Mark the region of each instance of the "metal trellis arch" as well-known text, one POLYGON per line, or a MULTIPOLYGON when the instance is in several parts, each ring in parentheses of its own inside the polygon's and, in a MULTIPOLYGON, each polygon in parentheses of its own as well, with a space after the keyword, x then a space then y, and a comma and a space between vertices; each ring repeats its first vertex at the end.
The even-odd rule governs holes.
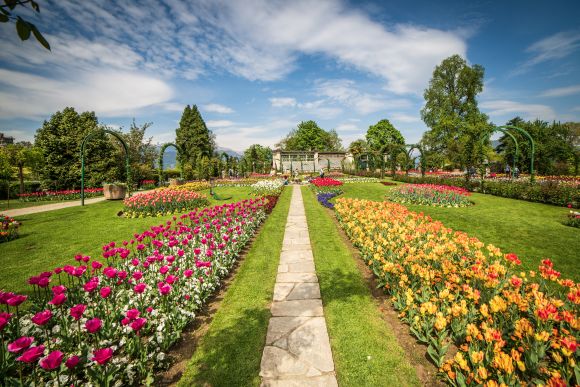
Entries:
POLYGON ((515 136, 507 130, 502 127, 495 127, 490 131, 486 132, 482 137, 481 141, 482 143, 489 140, 490 136, 494 133, 499 131, 510 137, 513 141, 515 145, 515 154, 513 162, 513 166, 511 170, 512 176, 513 176, 519 154, 519 144, 515 136))
MULTIPOLYGON (((164 153, 167 148, 171 146, 175 148, 178 154, 180 157, 182 153, 180 147, 173 143, 166 143, 161 147, 158 162, 158 164, 159 185, 162 185, 161 184, 163 180, 163 159, 164 153)), ((183 166, 180 166, 180 177, 183 178, 183 166)))
POLYGON ((530 144, 531 151, 530 158, 530 181, 534 183, 535 175, 534 166, 535 144, 535 143, 531 135, 525 130, 521 128, 517 127, 513 125, 505 125, 498 128, 499 129, 505 128, 515 130, 526 136, 530 144))
POLYGON ((81 144, 80 157, 81 155, 81 206, 84 206, 84 187, 85 165, 84 154, 87 141, 89 140, 94 136, 100 133, 107 133, 112 135, 119 140, 120 143, 122 144, 125 151, 125 165, 126 169, 127 189, 130 195, 131 186, 130 181, 131 181, 130 170, 130 161, 129 156, 128 147, 126 143, 122 137, 117 133, 113 131, 106 129, 99 129, 88 134, 83 140, 81 144))

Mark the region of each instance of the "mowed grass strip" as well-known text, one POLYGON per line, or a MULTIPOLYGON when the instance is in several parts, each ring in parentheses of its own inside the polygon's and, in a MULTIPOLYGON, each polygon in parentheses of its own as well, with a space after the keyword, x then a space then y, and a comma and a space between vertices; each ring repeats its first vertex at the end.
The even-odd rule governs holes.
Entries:
MULTIPOLYGON (((578 265, 578 256, 580 249, 580 229, 566 226, 562 223, 569 209, 551 205, 506 198, 483 194, 474 193, 469 197, 476 205, 460 208, 447 208, 405 204, 406 207, 415 212, 422 212, 441 222, 447 227, 457 231, 463 231, 487 244, 493 244, 504 252, 517 254, 522 259, 522 269, 537 271, 540 261, 545 258, 551 258, 555 265, 555 269, 561 272, 563 277, 576 281, 580 281, 580 265, 578 265)), ((357 183, 340 186, 344 192, 340 197, 350 197, 380 201, 386 200, 386 195, 391 186, 384 186, 378 183, 357 183)))
POLYGON ((303 195, 317 275, 319 280, 324 309, 339 385, 344 386, 416 386, 420 385, 416 372, 407 359, 393 332, 383 319, 378 303, 373 297, 369 288, 357 266, 349 249, 341 237, 331 216, 317 201, 315 196, 309 188, 303 188, 303 195))
MULTIPOLYGON (((133 233, 140 233, 153 226, 165 223, 172 216, 129 219, 118 217, 117 213, 124 207, 122 201, 104 201, 80 207, 80 206, 16 217, 22 224, 19 230, 20 238, 0 244, 0 257, 2 268, 0 272, 0 290, 31 294, 31 287, 26 282, 29 277, 65 264, 75 264, 74 255, 79 254, 87 255, 100 259, 103 245, 112 241, 120 242, 133 238, 133 233)), ((250 187, 225 187, 215 189, 221 197, 233 196, 228 201, 217 201, 210 198, 211 206, 250 198, 250 187)), ((202 192, 209 197, 209 190, 202 192)))
POLYGON ((258 386, 260 382, 260 364, 268 325, 271 314, 270 308, 289 207, 292 190, 286 187, 277 205, 266 221, 253 243, 239 269, 228 288, 218 309, 206 332, 200 340, 198 348, 188 364, 183 376, 179 383, 180 386, 258 386))

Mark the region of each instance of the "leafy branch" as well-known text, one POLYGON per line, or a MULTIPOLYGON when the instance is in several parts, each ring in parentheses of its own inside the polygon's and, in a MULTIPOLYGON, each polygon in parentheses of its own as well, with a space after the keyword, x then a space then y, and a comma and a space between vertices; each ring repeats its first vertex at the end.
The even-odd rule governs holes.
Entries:
POLYGON ((22 41, 29 40, 31 33, 40 44, 48 50, 51 50, 50 45, 38 29, 34 24, 24 19, 20 16, 15 14, 14 11, 17 6, 25 7, 30 6, 35 12, 40 13, 40 8, 37 2, 33 0, 3 0, 4 4, 0 6, 0 23, 6 23, 12 21, 16 23, 17 34, 22 41))

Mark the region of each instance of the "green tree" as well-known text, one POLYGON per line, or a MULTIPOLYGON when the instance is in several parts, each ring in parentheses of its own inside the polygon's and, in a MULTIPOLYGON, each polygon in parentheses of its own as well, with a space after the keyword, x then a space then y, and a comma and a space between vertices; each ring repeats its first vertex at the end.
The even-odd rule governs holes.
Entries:
POLYGON ((11 21, 15 22, 17 34, 22 41, 29 40, 31 33, 32 33, 36 39, 42 46, 48 50, 50 50, 50 45, 40 32, 36 26, 27 20, 15 13, 14 10, 19 6, 25 8, 29 5, 31 9, 37 13, 40 13, 40 8, 37 2, 33 0, 4 0, 4 4, 0 6, 0 23, 6 23, 11 21))
POLYGON ((405 140, 401 133, 386 119, 382 119, 376 125, 371 125, 367 131, 366 138, 369 150, 375 154, 370 157, 374 159, 376 166, 382 165, 384 154, 388 154, 391 161, 391 169, 393 173, 395 172, 397 163, 397 156, 404 150, 405 140))
POLYGON ((39 149, 33 147, 28 143, 18 143, 14 144, 6 145, 6 152, 9 162, 12 167, 17 169, 17 171, 19 182, 19 193, 23 194, 25 190, 24 187, 24 171, 25 167, 33 168, 39 165, 42 159, 42 154, 39 149))
MULTIPOLYGON (((516 126, 525 130, 531 135, 535 143, 535 156, 534 167, 537 173, 543 175, 566 174, 570 173, 573 168, 575 149, 574 143, 577 139, 578 133, 574 141, 574 126, 569 123, 563 124, 556 122, 549 123, 542 120, 526 121, 519 117, 515 117, 506 124, 516 126)), ((516 131, 510 131, 518 141, 520 152, 518 159, 518 167, 523 172, 529 172, 531 151, 528 139, 516 131)), ((512 139, 505 135, 500 138, 500 144, 497 149, 504 157, 506 163, 512 164, 515 154, 515 146, 512 139)))
POLYGON ((294 151, 341 151, 342 149, 341 141, 335 130, 327 131, 319 127, 315 121, 309 120, 311 121, 304 121, 298 124, 297 128, 292 130, 287 136, 276 145, 283 150, 294 151))
MULTIPOLYGON (((72 107, 67 107, 61 112, 57 112, 51 116, 50 120, 44 122, 42 127, 38 129, 35 138, 35 145, 40 151, 45 162, 40 171, 41 178, 45 187, 55 189, 67 189, 80 187, 80 150, 83 139, 91 132, 100 129, 97 118, 94 112, 85 112, 78 114, 72 107)), ((86 168, 85 175, 87 186, 97 186, 108 180, 114 179, 114 168, 115 164, 114 149, 103 131, 102 133, 98 133, 86 144, 85 155, 85 164, 86 168)))
POLYGON ((430 129, 424 135, 425 142, 429 142, 432 151, 443 153, 453 164, 463 167, 472 167, 482 160, 485 150, 480 144, 480 140, 484 132, 489 130, 488 117, 479 111, 476 97, 483 89, 484 67, 477 65, 469 66, 465 59, 456 54, 444 60, 435 69, 428 88, 424 91, 425 105, 421 111, 422 119, 430 129))
MULTIPOLYGON (((139 184, 143 180, 156 178, 155 163, 158 158, 158 150, 152 142, 152 137, 145 138, 146 131, 152 124, 151 122, 138 126, 134 119, 127 133, 118 132, 128 146, 131 173, 131 177, 134 183, 139 184)), ((116 157, 115 172, 116 180, 122 181, 126 181, 125 156, 125 152, 120 142, 115 139, 111 139, 113 145, 116 149, 116 157)))
POLYGON ((182 150, 182 154, 178 154, 178 161, 182 166, 189 164, 195 171, 199 160, 203 157, 211 158, 216 147, 214 135, 207 127, 196 105, 191 106, 187 105, 184 110, 181 118, 179 128, 176 129, 176 143, 182 150))
POLYGON ((269 172, 270 164, 272 157, 272 151, 269 147, 265 147, 259 144, 253 144, 244 151, 243 158, 244 161, 248 167, 249 170, 259 170, 263 172, 267 169, 269 172))

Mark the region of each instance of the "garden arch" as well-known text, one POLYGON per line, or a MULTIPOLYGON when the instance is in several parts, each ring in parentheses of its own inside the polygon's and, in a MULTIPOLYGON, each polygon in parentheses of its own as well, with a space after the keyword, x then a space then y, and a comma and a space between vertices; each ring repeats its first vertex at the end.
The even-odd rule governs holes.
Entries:
MULTIPOLYGON (((158 164, 159 184, 160 186, 163 180, 163 158, 165 150, 169 147, 173 147, 176 149, 178 156, 182 156, 182 152, 178 145, 177 145, 173 143, 166 143, 161 147, 159 157, 158 164)), ((180 177, 183 178, 183 166, 181 166, 180 169, 180 177)))
POLYGON ((405 146, 409 147, 407 154, 409 161, 411 158, 411 152, 414 150, 418 150, 420 155, 420 158, 421 174, 423 178, 425 175, 426 163, 426 159, 422 148, 420 144, 408 144, 405 146))
POLYGON ((492 130, 485 133, 484 134, 481 140, 482 145, 485 141, 489 141, 490 136, 494 133, 497 132, 501 132, 510 137, 513 141, 515 145, 515 153, 512 170, 512 176, 513 176, 519 154, 519 144, 517 140, 514 135, 507 130, 502 127, 494 127, 492 130))
POLYGON ((127 183, 127 187, 129 194, 131 189, 130 184, 131 179, 130 172, 130 163, 129 156, 128 147, 126 143, 122 137, 117 133, 113 131, 106 129, 99 129, 88 134, 83 140, 81 144, 80 157, 81 155, 81 206, 84 206, 84 184, 85 166, 84 157, 85 149, 87 141, 97 134, 102 132, 110 134, 117 138, 123 146, 125 153, 125 162, 127 183))
POLYGON ((530 182, 534 182, 535 177, 534 164, 535 146, 535 142, 530 134, 525 130, 521 128, 517 127, 513 125, 505 125, 498 128, 499 129, 506 128, 509 130, 515 130, 519 132, 525 136, 530 144, 530 148, 531 152, 530 157, 530 182))

